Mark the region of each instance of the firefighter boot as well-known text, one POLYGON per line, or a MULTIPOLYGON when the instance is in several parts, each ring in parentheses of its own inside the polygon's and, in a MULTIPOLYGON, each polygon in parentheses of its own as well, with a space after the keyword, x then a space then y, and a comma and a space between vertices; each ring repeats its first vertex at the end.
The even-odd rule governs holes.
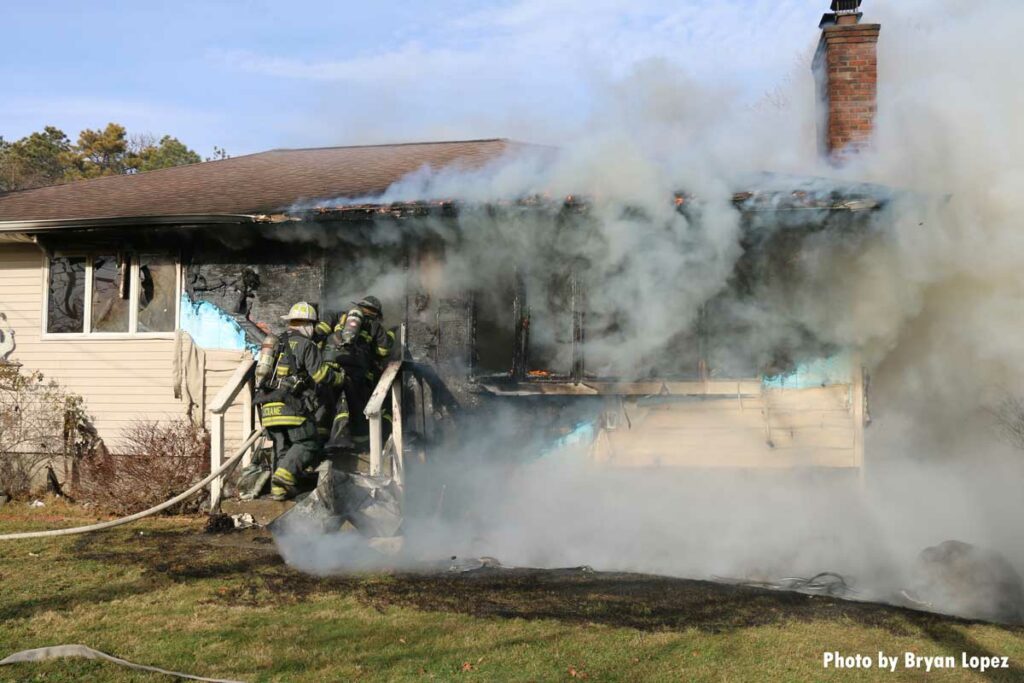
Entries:
POLYGON ((281 501, 293 498, 297 492, 297 484, 296 477, 287 469, 283 467, 278 467, 274 473, 271 482, 271 493, 270 497, 272 500, 281 501))

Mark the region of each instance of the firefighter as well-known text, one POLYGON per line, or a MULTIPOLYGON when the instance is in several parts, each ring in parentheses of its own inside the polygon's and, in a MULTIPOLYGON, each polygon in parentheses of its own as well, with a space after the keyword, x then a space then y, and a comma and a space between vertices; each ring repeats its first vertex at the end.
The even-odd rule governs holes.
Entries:
MULTIPOLYGON (((369 439, 369 430, 364 410, 393 347, 395 338, 394 332, 385 329, 382 322, 383 309, 380 300, 374 296, 366 296, 340 317, 328 343, 332 350, 328 355, 338 359, 338 363, 347 370, 347 379, 341 396, 338 401, 328 447, 363 447, 369 439)), ((384 418, 390 422, 390 411, 385 411, 384 418)))
POLYGON ((315 308, 307 302, 300 302, 292 306, 288 314, 281 318, 287 322, 287 330, 281 336, 274 352, 275 364, 273 372, 261 387, 257 402, 260 407, 261 423, 270 433, 274 442, 277 466, 272 478, 271 497, 278 501, 295 496, 301 473, 317 464, 321 458, 321 441, 318 437, 316 420, 319 390, 328 387, 340 387, 344 380, 344 373, 325 361, 320 349, 313 339, 316 330, 317 316, 315 308))
POLYGON ((362 315, 362 326, 360 332, 360 342, 365 350, 371 374, 368 378, 375 384, 380 377, 391 353, 395 342, 395 334, 393 330, 387 330, 383 324, 383 310, 381 302, 377 297, 370 295, 355 303, 357 309, 362 315))

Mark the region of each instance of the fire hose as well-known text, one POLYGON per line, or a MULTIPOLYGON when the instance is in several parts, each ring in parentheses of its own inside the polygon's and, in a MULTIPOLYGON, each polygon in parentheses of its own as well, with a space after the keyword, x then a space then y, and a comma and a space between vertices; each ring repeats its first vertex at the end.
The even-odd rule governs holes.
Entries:
POLYGON ((50 537, 80 534, 104 530, 130 523, 159 513, 183 501, 203 488, 216 478, 222 476, 233 468, 237 464, 252 445, 265 434, 265 429, 254 432, 237 450, 227 461, 200 481, 182 493, 158 505, 143 511, 125 517, 85 526, 43 531, 14 533, 0 535, 0 541, 50 537))
POLYGON ((69 644, 56 646, 38 648, 15 653, 0 661, 0 666, 23 663, 29 663, 69 657, 80 657, 107 661, 122 666, 137 670, 167 675, 182 679, 200 681, 210 683, 241 683, 235 680, 210 678, 167 670, 158 667, 140 664, 119 658, 80 644, 69 644))

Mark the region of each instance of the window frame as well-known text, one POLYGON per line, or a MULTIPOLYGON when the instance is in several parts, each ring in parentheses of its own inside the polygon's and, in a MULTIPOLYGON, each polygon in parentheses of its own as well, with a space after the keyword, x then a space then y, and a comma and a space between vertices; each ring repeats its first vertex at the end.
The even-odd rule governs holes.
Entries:
POLYGON ((108 249, 92 249, 88 250, 57 250, 43 253, 43 295, 41 317, 41 341, 144 339, 173 339, 180 328, 181 315, 182 267, 180 253, 165 253, 149 250, 127 250, 131 265, 129 292, 129 323, 127 332, 92 332, 93 274, 95 257, 113 253, 108 249), (175 284, 174 299, 175 305, 174 330, 164 332, 138 332, 138 308, 140 289, 140 261, 141 257, 154 257, 172 260, 175 268, 175 284), (50 266, 51 259, 63 257, 85 258, 83 332, 51 332, 47 329, 49 316, 50 266))
MULTIPOLYGON (((586 344, 589 337, 588 326, 587 290, 581 285, 579 271, 572 267, 569 272, 570 302, 569 310, 562 312, 560 319, 571 325, 570 371, 556 373, 545 368, 536 368, 531 361, 531 302, 529 289, 521 265, 515 269, 511 304, 513 324, 513 347, 508 372, 480 372, 475 364, 476 348, 479 342, 476 336, 477 311, 474 294, 472 352, 470 379, 477 382, 499 379, 506 379, 519 384, 580 384, 589 381, 619 381, 622 377, 588 374, 586 344), (542 369, 545 374, 530 374, 542 369)), ((704 320, 707 313, 707 304, 702 304, 697 317, 698 364, 693 375, 685 374, 658 375, 658 379, 683 382, 733 381, 747 381, 763 376, 711 377, 713 368, 709 367, 707 348, 708 338, 704 320)))
MULTIPOLYGON (((513 275, 513 298, 511 303, 514 328, 513 333, 514 340, 509 372, 499 374, 518 382, 571 382, 579 384, 586 378, 585 345, 586 333, 586 294, 580 284, 578 270, 574 267, 569 270, 570 310, 561 312, 570 326, 570 364, 567 372, 555 373, 544 368, 531 367, 531 304, 524 269, 518 265, 513 275), (530 375, 539 369, 549 373, 542 376, 530 375)), ((478 374, 474 367, 471 374, 475 379, 498 376, 492 373, 478 374)), ((477 344, 474 320, 473 346, 477 344)), ((477 313, 474 305, 474 318, 477 313)))

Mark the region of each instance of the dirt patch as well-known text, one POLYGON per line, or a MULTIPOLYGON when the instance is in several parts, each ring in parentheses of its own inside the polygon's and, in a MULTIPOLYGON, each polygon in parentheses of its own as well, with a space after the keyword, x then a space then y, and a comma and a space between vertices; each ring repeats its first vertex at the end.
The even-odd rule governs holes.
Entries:
POLYGON ((372 604, 412 606, 419 609, 460 612, 480 617, 551 619, 580 623, 595 623, 646 630, 681 630, 689 628, 717 632, 798 620, 802 621, 847 619, 862 625, 881 628, 899 635, 909 634, 909 627, 968 622, 894 607, 702 581, 635 574, 573 570, 512 569, 482 569, 458 575, 400 575, 390 581, 361 587, 372 604))
POLYGON ((440 571, 318 578, 295 571, 283 563, 265 529, 249 529, 242 532, 199 535, 190 530, 147 531, 124 537, 122 544, 97 543, 85 536, 74 545, 74 553, 80 557, 143 566, 146 580, 155 583, 215 579, 227 581, 208 602, 224 605, 255 606, 300 602, 316 595, 347 595, 382 612, 392 607, 408 607, 425 611, 456 612, 487 618, 551 619, 575 623, 594 623, 652 631, 694 628, 711 633, 798 620, 803 621, 844 619, 904 636, 913 628, 945 633, 951 625, 971 622, 894 607, 702 581, 636 574, 592 571, 584 568, 556 570, 485 568, 459 573, 440 571))

